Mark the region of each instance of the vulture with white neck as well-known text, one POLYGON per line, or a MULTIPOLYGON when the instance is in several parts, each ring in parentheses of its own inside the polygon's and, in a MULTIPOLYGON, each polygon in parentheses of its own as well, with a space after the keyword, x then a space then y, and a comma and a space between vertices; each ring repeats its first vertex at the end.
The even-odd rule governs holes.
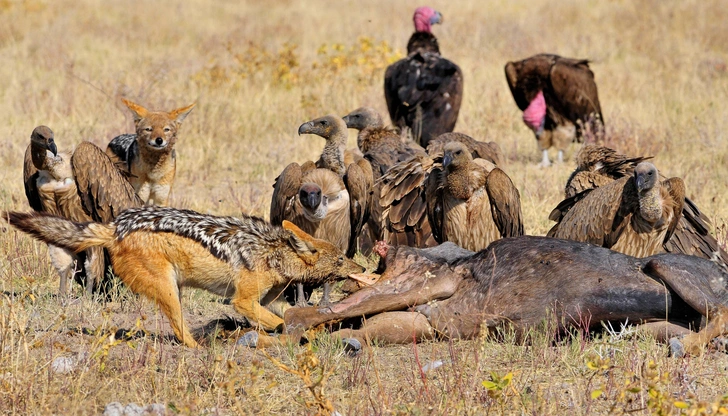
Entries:
MULTIPOLYGON (((143 204, 130 183, 117 168, 110 158, 99 148, 90 142, 81 142, 73 152, 59 152, 55 140, 54 133, 46 126, 37 126, 30 135, 30 143, 25 152, 23 175, 26 196, 32 210, 58 215, 76 222, 110 222, 122 211, 128 208, 138 207, 143 204)), ((60 275, 60 293, 66 295, 68 281, 76 280, 85 285, 88 292, 100 289, 105 270, 108 268, 102 248, 92 248, 78 255, 61 248, 49 245, 49 254, 53 265, 60 275)))
MULTIPOLYGON (((298 130, 298 134, 313 134, 325 139, 326 143, 319 159, 315 162, 308 161, 301 165, 295 162, 288 165, 275 180, 270 212, 270 221, 275 225, 281 225, 284 219, 289 221, 316 238, 325 239, 340 248, 349 257, 353 257, 357 249, 357 240, 363 225, 367 222, 369 195, 373 183, 371 166, 366 159, 360 159, 347 166, 344 161, 344 153, 348 136, 347 126, 341 117, 329 115, 302 124, 298 130)), ((298 305, 306 304, 303 294, 303 285, 299 285, 297 300, 298 305)), ((329 286, 325 284, 322 304, 329 302, 329 286)))
POLYGON ((643 161, 635 166, 632 175, 620 178, 590 191, 584 192, 564 201, 553 210, 549 218, 557 222, 548 233, 549 237, 559 238, 591 243, 636 257, 644 257, 663 252, 663 247, 673 236, 678 226, 685 202, 685 185, 681 178, 672 178, 661 181, 656 167, 651 163, 643 161))
MULTIPOLYGON (((552 215, 557 218, 583 198, 593 189, 610 183, 625 176, 632 176, 635 166, 641 162, 652 157, 629 157, 621 154, 609 148, 595 145, 585 145, 577 155, 577 167, 568 180, 565 189, 566 200, 559 205, 552 215)), ((686 196, 679 221, 671 237, 663 245, 664 250, 669 253, 677 253, 691 255, 714 260, 728 268, 728 255, 720 246, 716 239, 710 234, 711 220, 697 206, 693 201, 686 196)))

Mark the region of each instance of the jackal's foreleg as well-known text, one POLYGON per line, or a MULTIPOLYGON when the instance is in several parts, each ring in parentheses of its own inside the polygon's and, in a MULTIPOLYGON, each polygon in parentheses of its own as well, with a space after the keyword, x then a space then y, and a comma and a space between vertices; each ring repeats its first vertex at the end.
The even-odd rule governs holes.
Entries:
POLYGON ((135 293, 141 294, 155 301, 168 319, 177 338, 185 345, 193 348, 198 346, 187 326, 183 317, 180 300, 180 292, 177 283, 173 266, 162 256, 155 253, 140 253, 134 250, 121 250, 112 257, 113 268, 125 284, 135 293))

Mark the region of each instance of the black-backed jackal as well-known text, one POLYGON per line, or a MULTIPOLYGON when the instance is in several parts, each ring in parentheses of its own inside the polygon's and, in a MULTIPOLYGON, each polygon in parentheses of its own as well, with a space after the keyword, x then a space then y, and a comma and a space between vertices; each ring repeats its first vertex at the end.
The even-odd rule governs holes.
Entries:
POLYGON ((193 211, 154 207, 145 207, 125 210, 111 223, 77 223, 50 214, 9 212, 2 216, 13 226, 45 242, 76 252, 99 246, 108 249, 115 272, 132 291, 146 296, 156 302, 168 318, 177 338, 190 347, 197 346, 185 323, 182 313, 180 299, 182 286, 201 288, 220 295, 232 298, 232 303, 237 312, 266 329, 283 329, 283 320, 262 306, 276 299, 287 285, 298 282, 319 284, 362 272, 363 268, 347 258, 342 251, 327 241, 313 238, 286 220, 282 227, 274 226, 260 218, 250 216, 236 217, 220 217, 201 214, 193 211))
POLYGON ((168 112, 152 111, 125 99, 121 100, 133 113, 136 129, 136 134, 126 134, 115 137, 107 147, 106 152, 113 161, 123 170, 128 172, 130 181, 136 192, 146 205, 167 206, 169 201, 169 196, 176 172, 176 152, 174 147, 177 140, 177 132, 182 122, 196 104, 194 104, 168 112))

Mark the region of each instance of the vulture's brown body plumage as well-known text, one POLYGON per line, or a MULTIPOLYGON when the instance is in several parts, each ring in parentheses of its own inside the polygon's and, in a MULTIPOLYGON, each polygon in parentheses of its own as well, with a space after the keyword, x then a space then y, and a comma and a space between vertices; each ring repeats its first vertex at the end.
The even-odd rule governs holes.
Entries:
MULTIPOLYGON (((23 176, 26 196, 32 209, 57 215, 79 222, 110 222, 123 210, 143 205, 132 186, 103 151, 90 142, 82 142, 72 154, 68 152, 58 152, 53 133, 47 126, 39 126, 32 132, 30 144, 25 153, 23 176)), ((75 276, 75 262, 81 269, 82 273, 77 276, 90 292, 98 287, 106 269, 103 250, 99 248, 89 249, 80 257, 60 248, 48 246, 52 262, 61 276, 61 292, 66 292, 66 282, 75 276)))
POLYGON ((566 58, 550 54, 539 54, 520 61, 508 62, 505 67, 505 75, 514 99, 520 110, 524 112, 524 121, 535 132, 539 148, 543 153, 543 165, 550 164, 546 151, 552 146, 558 148, 560 161, 563 157, 563 151, 573 141, 582 141, 586 128, 598 135, 603 133, 603 120, 596 84, 588 60, 566 58), (545 112, 535 119, 529 119, 531 105, 545 104, 545 112))
MULTIPOLYGON (((371 166, 366 159, 359 159, 346 165, 344 155, 347 137, 347 126, 341 118, 329 115, 303 124, 299 129, 299 134, 315 134, 327 140, 318 162, 307 162, 302 165, 290 163, 276 179, 271 205, 270 220, 274 225, 281 225, 283 220, 288 220, 314 237, 324 239, 336 245, 350 257, 355 254, 357 247, 357 239, 368 218, 369 210, 370 189, 373 183, 371 166)), ((328 285, 325 289, 324 301, 328 301, 328 285)), ((300 290, 299 295, 299 303, 303 302, 300 290)))
POLYGON ((444 133, 454 130, 462 100, 463 88, 463 75, 459 66, 441 56, 437 40, 430 30, 430 24, 419 28, 417 24, 418 13, 425 9, 424 18, 429 19, 432 24, 440 22, 441 15, 430 8, 419 8, 415 16, 416 32, 412 35, 408 43, 408 56, 390 65, 386 70, 384 78, 384 87, 385 97, 392 123, 401 129, 409 129, 415 142, 426 148, 430 140, 444 133))
POLYGON ((484 249, 492 242, 503 237, 515 237, 523 235, 523 226, 519 192, 507 175, 493 163, 484 159, 473 159, 471 152, 462 142, 451 142, 445 145, 442 168, 435 167, 428 178, 427 191, 428 217, 434 238, 440 243, 450 241, 468 250, 477 251, 484 249))
POLYGON ((671 178, 660 182, 657 170, 650 162, 641 162, 635 166, 633 174, 610 182, 595 189, 582 192, 564 201, 553 210, 549 218, 557 222, 548 233, 549 237, 561 238, 591 243, 637 257, 644 257, 663 252, 663 246, 673 235, 678 225, 685 201, 685 187, 681 178, 671 178))
POLYGON ((387 236, 386 241, 391 244, 403 244, 420 247, 430 246, 437 243, 432 234, 440 231, 432 228, 427 212, 429 198, 436 188, 437 181, 430 182, 430 176, 433 171, 442 172, 442 161, 446 143, 458 142, 466 147, 474 159, 481 159, 496 165, 502 165, 503 156, 497 143, 479 142, 466 135, 459 133, 444 133, 429 143, 426 156, 419 156, 393 166, 380 180, 380 204, 383 209, 383 227, 387 236), (434 187, 428 187, 431 182, 434 187))
MULTIPOLYGON (((591 145, 585 145, 577 156, 577 168, 572 174, 567 182, 565 189, 566 201, 581 193, 610 183, 617 179, 627 176, 632 176, 634 168, 637 164, 652 157, 628 157, 606 147, 591 145)), ((711 222, 707 215, 703 214, 694 202, 685 196, 683 207, 678 224, 669 240, 663 244, 664 251, 671 253, 679 253, 698 256, 704 258, 717 260, 724 265, 728 265, 728 256, 714 237, 710 234, 711 222)))

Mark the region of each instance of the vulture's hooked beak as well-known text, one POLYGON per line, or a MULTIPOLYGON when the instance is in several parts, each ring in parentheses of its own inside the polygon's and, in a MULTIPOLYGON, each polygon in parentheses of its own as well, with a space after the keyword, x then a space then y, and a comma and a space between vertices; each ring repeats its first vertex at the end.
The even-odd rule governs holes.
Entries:
POLYGON ((313 127, 314 126, 313 122, 308 122, 301 125, 298 130, 298 135, 304 134, 308 134, 313 127))
POLYGON ((641 192, 645 190, 646 180, 646 178, 642 175, 638 174, 636 175, 635 176, 635 182, 638 192, 641 192))
POLYGON ((54 141, 51 141, 47 143, 47 149, 51 151, 55 157, 56 155, 57 157, 57 147, 54 141))
POLYGON ((439 24, 443 22, 445 20, 444 19, 441 13, 436 11, 434 15, 430 18, 430 23, 433 24, 439 24))
POLYGON ((308 209, 315 210, 319 207, 322 202, 322 192, 320 188, 314 184, 307 184, 302 186, 299 192, 299 199, 302 205, 308 209))
POLYGON ((451 164, 453 159, 451 154, 450 153, 446 153, 443 157, 443 167, 446 167, 451 164))
POLYGON ((347 126, 348 128, 350 124, 350 119, 349 115, 347 115, 342 118, 343 119, 347 126))

